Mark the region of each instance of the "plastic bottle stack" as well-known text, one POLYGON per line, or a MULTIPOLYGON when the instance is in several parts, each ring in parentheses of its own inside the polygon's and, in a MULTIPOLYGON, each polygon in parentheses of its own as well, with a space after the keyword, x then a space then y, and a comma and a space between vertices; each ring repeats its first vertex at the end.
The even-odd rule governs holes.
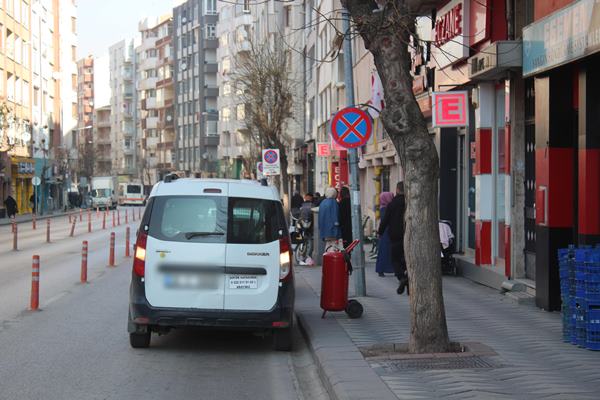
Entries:
POLYGON ((600 246, 593 248, 588 246, 576 249, 573 245, 566 249, 560 249, 558 253, 559 259, 559 266, 563 318, 563 341, 593 350, 600 350, 600 246))

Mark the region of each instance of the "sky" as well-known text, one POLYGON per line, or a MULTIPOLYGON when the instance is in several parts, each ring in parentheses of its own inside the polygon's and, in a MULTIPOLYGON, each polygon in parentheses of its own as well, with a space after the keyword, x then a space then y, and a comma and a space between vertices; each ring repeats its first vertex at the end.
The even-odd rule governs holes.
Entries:
POLYGON ((108 52, 108 48, 113 44, 123 39, 131 38, 137 35, 138 22, 146 16, 154 17, 159 16, 172 10, 174 0, 78 0, 77 22, 78 44, 77 55, 79 59, 91 54, 99 57, 108 52))

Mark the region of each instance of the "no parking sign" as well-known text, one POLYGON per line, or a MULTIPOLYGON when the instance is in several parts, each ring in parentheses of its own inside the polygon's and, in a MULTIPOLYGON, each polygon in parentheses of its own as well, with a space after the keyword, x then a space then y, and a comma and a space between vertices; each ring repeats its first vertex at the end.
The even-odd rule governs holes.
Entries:
POLYGON ((280 175, 281 171, 279 149, 264 149, 262 152, 262 161, 263 171, 264 176, 280 175))

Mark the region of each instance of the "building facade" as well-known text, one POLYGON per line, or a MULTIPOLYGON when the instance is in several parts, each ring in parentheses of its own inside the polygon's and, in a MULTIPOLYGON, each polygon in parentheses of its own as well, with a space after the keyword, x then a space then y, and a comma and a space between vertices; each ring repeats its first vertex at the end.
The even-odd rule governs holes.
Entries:
POLYGON ((112 175, 117 176, 120 182, 130 182, 139 178, 137 136, 137 118, 136 61, 135 44, 133 39, 120 41, 109 48, 109 57, 111 100, 111 131, 112 139, 111 143, 112 157, 112 175))
POLYGON ((149 187, 161 179, 172 167, 172 151, 174 144, 174 122, 173 103, 174 97, 173 78, 172 22, 172 18, 170 14, 155 19, 146 19, 140 22, 139 29, 141 36, 141 43, 136 49, 138 60, 138 88, 140 131, 141 135, 140 170, 142 183, 149 187))
POLYGON ((218 17, 216 0, 189 0, 173 9, 174 71, 175 97, 174 106, 177 131, 175 133, 175 158, 176 169, 188 175, 217 176, 218 160, 217 148, 219 144, 219 136, 217 130, 217 99, 219 91, 217 87, 217 51, 218 43, 216 32, 218 17))
POLYGON ((78 114, 77 129, 77 138, 76 136, 78 158, 77 169, 77 174, 80 178, 84 177, 88 180, 93 176, 95 159, 94 148, 93 122, 94 116, 94 60, 91 55, 80 59, 77 63, 77 110, 78 114))

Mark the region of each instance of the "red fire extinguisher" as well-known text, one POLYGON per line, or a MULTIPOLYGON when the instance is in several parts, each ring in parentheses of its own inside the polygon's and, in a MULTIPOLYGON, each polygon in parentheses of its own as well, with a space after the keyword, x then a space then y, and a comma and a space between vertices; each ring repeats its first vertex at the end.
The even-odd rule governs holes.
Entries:
POLYGON ((322 318, 324 318, 327 311, 345 311, 350 318, 359 318, 363 312, 363 307, 359 302, 353 299, 348 300, 348 294, 349 276, 352 272, 352 266, 350 260, 350 254, 353 249, 360 241, 355 239, 347 248, 341 251, 332 252, 328 252, 323 255, 322 280, 321 289, 321 301, 320 305, 323 310, 322 318))

